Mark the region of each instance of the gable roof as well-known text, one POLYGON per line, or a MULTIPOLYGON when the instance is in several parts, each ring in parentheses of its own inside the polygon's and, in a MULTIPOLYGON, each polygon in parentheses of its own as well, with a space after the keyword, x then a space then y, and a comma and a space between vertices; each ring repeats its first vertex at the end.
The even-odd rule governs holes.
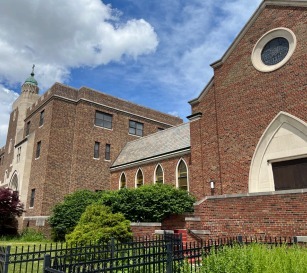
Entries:
POLYGON ((125 167, 134 163, 147 162, 151 160, 156 160, 159 158, 163 158, 189 152, 190 150, 190 123, 184 123, 184 124, 174 127, 169 128, 158 132, 127 143, 113 164, 111 170, 117 169, 120 167, 125 167))

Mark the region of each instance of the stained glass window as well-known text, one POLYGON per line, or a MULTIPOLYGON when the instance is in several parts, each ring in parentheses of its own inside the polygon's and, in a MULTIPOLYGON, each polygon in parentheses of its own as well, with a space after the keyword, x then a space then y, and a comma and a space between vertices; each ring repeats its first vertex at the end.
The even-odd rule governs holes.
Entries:
POLYGON ((285 58, 288 53, 289 49, 289 43, 287 39, 282 37, 277 37, 268 42, 264 47, 261 53, 261 59, 264 64, 269 66, 274 65, 280 62, 285 58))

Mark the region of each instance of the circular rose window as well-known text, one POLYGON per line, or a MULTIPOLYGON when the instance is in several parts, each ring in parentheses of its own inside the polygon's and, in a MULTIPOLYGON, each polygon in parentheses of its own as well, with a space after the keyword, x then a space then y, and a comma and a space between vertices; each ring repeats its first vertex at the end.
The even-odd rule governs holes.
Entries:
POLYGON ((285 64, 289 60, 295 49, 296 45, 296 38, 294 34, 291 30, 284 28, 278 28, 270 31, 265 34, 259 39, 254 48, 251 56, 254 67, 258 70, 262 72, 268 72, 273 71, 279 68, 285 64))

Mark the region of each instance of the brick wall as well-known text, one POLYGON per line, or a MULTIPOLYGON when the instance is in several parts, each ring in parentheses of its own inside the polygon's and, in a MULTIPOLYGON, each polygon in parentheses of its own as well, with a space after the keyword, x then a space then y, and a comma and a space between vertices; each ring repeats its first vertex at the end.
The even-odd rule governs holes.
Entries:
POLYGON ((132 103, 85 88, 78 90, 57 83, 28 110, 28 116, 25 122, 31 121, 30 135, 35 137, 28 195, 26 207, 27 209, 26 216, 48 216, 53 206, 64 199, 65 195, 79 189, 100 190, 110 190, 110 173, 109 168, 126 142, 137 139, 137 136, 129 134, 129 119, 133 120, 144 124, 144 135, 157 132, 159 128, 167 128, 182 122, 181 119, 150 109, 136 105, 132 103), (111 130, 95 126, 95 110, 111 114, 113 118, 113 125, 111 130), (95 141, 100 142, 100 159, 93 159, 95 141), (105 144, 111 144, 111 160, 105 160, 105 144), (36 189, 34 208, 29 208, 31 189, 36 189), (41 140, 41 154, 39 159, 35 159, 36 145, 41 140), (45 110, 44 126, 39 126, 39 119, 41 110, 45 110))
POLYGON ((256 235, 263 236, 299 236, 307 234, 307 209, 306 205, 307 199, 307 190, 301 190, 296 193, 287 192, 281 193, 273 192, 266 194, 259 194, 241 195, 209 197, 199 205, 195 207, 195 215, 201 216, 202 229, 210 231, 209 237, 212 238, 227 236, 235 236, 239 235, 252 236, 256 235))
MULTIPOLYGON (((47 180, 47 170, 49 157, 50 146, 50 134, 52 121, 53 107, 53 102, 48 103, 46 106, 33 114, 30 120, 31 122, 30 133, 31 137, 34 137, 34 142, 32 154, 32 158, 28 196, 25 206, 27 216, 44 215, 45 211, 44 211, 43 207, 46 203, 45 188, 47 180), (35 189, 35 198, 34 205, 31 209, 30 206, 31 191, 33 189, 35 189), (44 109, 44 122, 42 126, 39 125, 40 113, 44 109), (40 155, 37 159, 36 156, 37 142, 41 142, 40 155)), ((54 192, 52 198, 56 201, 58 196, 61 196, 61 189, 56 195, 54 192)))
POLYGON ((216 182, 216 194, 235 193, 248 193, 248 184, 250 164, 258 142, 263 133, 273 119, 281 111, 291 114, 305 121, 307 116, 306 75, 307 44, 306 39, 306 8, 268 6, 253 23, 225 61, 214 69, 214 83, 207 93, 196 103, 192 105, 192 113, 203 112, 200 120, 191 121, 191 132, 192 190, 200 198, 208 194, 210 190, 208 182, 212 179, 216 182), (290 60, 282 67, 270 73, 263 73, 256 70, 251 63, 251 55, 254 45, 263 34, 276 27, 285 27, 291 29, 297 37, 297 46, 290 60))
POLYGON ((161 230, 161 223, 131 223, 131 230, 133 234, 133 237, 152 237, 155 235, 155 231, 157 230, 161 230))
POLYGON ((129 167, 111 172, 111 190, 115 190, 119 188, 119 182, 121 174, 124 172, 126 176, 126 182, 128 188, 135 188, 135 180, 136 174, 139 168, 142 170, 144 179, 144 185, 153 184, 154 180, 154 175, 157 164, 160 164, 164 172, 164 183, 170 185, 176 186, 176 168, 178 163, 181 158, 186 162, 190 174, 190 166, 191 168, 190 159, 190 153, 182 156, 175 156, 171 158, 166 159, 152 162, 145 164, 141 164, 129 168, 129 167))

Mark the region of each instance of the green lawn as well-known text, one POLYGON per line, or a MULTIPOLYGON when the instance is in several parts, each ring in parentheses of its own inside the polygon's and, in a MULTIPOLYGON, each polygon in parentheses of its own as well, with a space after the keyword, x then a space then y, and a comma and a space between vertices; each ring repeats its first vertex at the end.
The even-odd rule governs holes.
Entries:
POLYGON ((273 273, 307 273, 307 248, 298 246, 274 246, 254 244, 253 245, 243 246, 236 246, 232 248, 227 247, 222 250, 203 259, 203 263, 198 272, 201 273, 273 273))

